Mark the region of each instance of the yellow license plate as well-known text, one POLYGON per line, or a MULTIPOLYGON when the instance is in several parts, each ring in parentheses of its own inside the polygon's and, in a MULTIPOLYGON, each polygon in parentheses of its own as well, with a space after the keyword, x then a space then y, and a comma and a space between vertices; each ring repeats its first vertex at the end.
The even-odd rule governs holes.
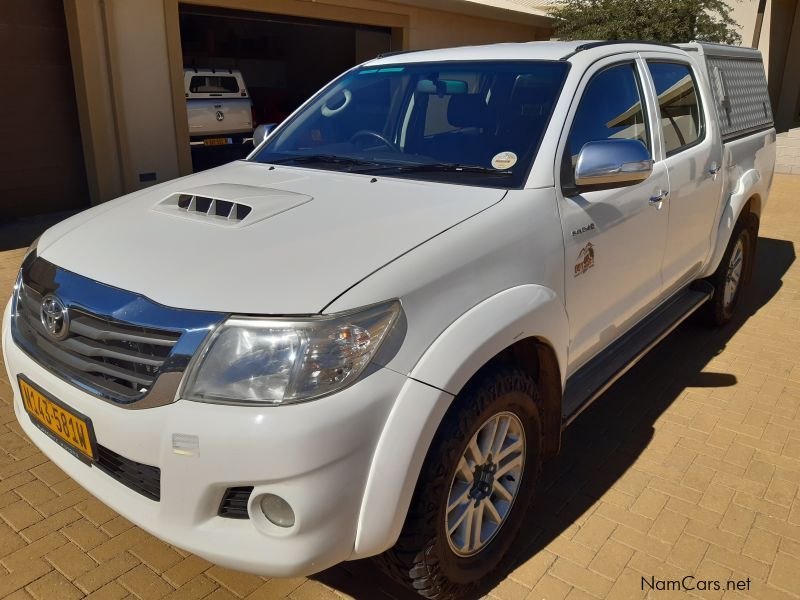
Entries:
POLYGON ((208 138, 203 141, 206 146, 215 146, 226 145, 231 143, 231 138, 208 138))
POLYGON ((85 462, 92 462, 96 456, 95 448, 94 433, 91 422, 87 417, 59 401, 49 397, 25 378, 19 375, 18 381, 23 400, 24 406, 34 424, 77 457, 85 462))

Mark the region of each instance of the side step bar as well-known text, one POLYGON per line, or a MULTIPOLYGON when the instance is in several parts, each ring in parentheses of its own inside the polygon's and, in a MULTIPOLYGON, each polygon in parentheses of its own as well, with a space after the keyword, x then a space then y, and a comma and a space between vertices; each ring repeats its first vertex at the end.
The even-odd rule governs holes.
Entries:
POLYGON ((590 404, 639 361, 644 355, 661 341, 714 295, 714 287, 706 281, 695 281, 691 285, 677 293, 576 372, 567 380, 562 405, 562 430, 572 423, 590 404))

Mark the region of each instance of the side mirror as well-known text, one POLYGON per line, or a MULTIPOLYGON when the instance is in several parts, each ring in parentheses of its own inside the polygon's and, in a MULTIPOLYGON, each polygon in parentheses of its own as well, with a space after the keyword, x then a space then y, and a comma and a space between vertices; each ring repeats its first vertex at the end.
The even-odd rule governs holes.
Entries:
POLYGON ((653 167, 653 161, 647 149, 639 140, 616 139, 587 142, 580 151, 575 168, 575 183, 579 186, 612 185, 628 185, 644 181, 651 175, 653 167))
POLYGON ((272 123, 268 124, 263 124, 257 126, 253 133, 253 143, 254 147, 258 147, 272 132, 277 126, 277 123, 272 123))

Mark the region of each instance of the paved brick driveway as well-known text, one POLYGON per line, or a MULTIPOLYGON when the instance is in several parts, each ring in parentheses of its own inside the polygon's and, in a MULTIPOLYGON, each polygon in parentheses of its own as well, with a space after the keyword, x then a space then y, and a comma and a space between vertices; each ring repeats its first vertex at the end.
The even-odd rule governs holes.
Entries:
MULTIPOLYGON (((680 328, 598 401, 567 433, 562 455, 547 467, 541 498, 526 527, 527 533, 515 554, 518 566, 488 594, 501 599, 538 599, 643 598, 642 577, 671 581, 692 574, 699 580, 741 580, 750 591, 648 592, 653 599, 674 597, 780 599, 800 599, 800 265, 795 260, 794 245, 800 241, 800 176, 777 176, 770 204, 762 224, 756 277, 739 320, 722 330, 711 331, 691 322, 680 328)), ((311 579, 269 580, 222 569, 164 544, 135 527, 83 491, 31 445, 15 423, 5 371, 0 376, 0 597, 17 598, 162 598, 397 598, 406 597, 363 561, 331 569, 311 579)), ((0 296, 7 297, 22 252, 0 253, 0 296)))

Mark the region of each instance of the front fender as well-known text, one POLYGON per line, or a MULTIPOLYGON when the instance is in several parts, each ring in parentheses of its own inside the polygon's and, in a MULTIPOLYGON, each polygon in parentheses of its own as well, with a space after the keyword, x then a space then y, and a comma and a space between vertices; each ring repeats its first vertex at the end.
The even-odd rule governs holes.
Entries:
POLYGON ((469 310, 454 322, 430 345, 411 372, 386 422, 373 458, 363 498, 353 559, 374 555, 392 547, 401 531, 425 456, 441 421, 455 396, 478 370, 500 352, 518 340, 533 336, 545 340, 555 351, 560 367, 560 377, 563 384, 569 333, 567 319, 563 304, 554 291, 539 285, 521 285, 496 294, 469 310))
POLYGON ((454 394, 458 393, 466 383, 486 362, 516 341, 528 337, 537 337, 546 340, 555 351, 562 373, 561 383, 563 387, 569 335, 567 316, 563 303, 553 290, 539 285, 530 284, 514 287, 499 293, 482 302, 460 317, 433 342, 410 373, 411 377, 454 394))

